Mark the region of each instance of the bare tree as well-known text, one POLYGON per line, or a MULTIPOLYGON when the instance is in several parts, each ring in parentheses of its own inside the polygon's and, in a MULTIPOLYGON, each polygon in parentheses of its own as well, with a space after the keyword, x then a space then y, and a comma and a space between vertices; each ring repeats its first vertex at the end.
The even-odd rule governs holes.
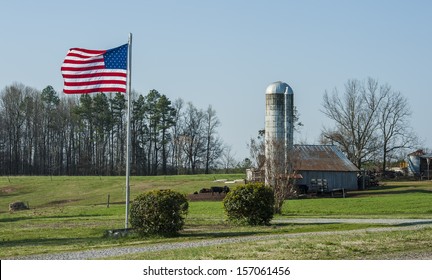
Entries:
POLYGON ((379 86, 377 81, 369 77, 366 82, 361 82, 357 80, 350 80, 346 83, 344 96, 340 97, 336 88, 330 96, 326 90, 323 100, 323 108, 322 112, 328 117, 335 122, 336 127, 332 129, 325 128, 322 133, 323 142, 337 144, 352 162, 359 168, 361 168, 362 163, 375 157, 380 148, 381 143, 377 130, 379 126, 378 117, 379 111, 382 103, 389 93, 389 87, 385 86, 379 86))
POLYGON ((297 159, 295 151, 292 147, 287 147, 284 140, 272 139, 270 140, 266 140, 267 157, 265 159, 265 180, 266 184, 272 187, 274 194, 275 202, 274 209, 274 213, 281 214, 284 201, 295 193, 295 179, 296 173, 294 169, 295 163, 297 159))
POLYGON ((209 174, 209 170, 210 168, 220 156, 222 153, 222 140, 218 137, 216 128, 220 126, 220 122, 215 111, 210 104, 206 111, 204 116, 205 120, 205 132, 206 144, 205 167, 205 174, 209 174))
POLYGON ((407 99, 399 92, 391 91, 389 89, 389 94, 386 95, 381 104, 378 117, 379 131, 381 132, 382 144, 382 170, 385 171, 386 169, 388 158, 393 155, 397 155, 399 151, 417 144, 417 138, 415 134, 412 130, 409 124, 409 118, 411 115, 407 99))
POLYGON ((11 86, 6 87, 1 91, 0 108, 2 112, 2 126, 4 130, 5 141, 7 147, 5 150, 5 156, 6 160, 3 164, 7 169, 7 174, 18 174, 22 173, 23 166, 22 161, 22 156, 23 152, 22 148, 27 143, 23 143, 25 126, 25 102, 30 92, 35 90, 18 83, 16 83, 11 86))
POLYGON ((257 138, 251 138, 249 144, 246 145, 249 149, 250 155, 252 160, 252 164, 258 169, 260 169, 264 168, 265 160, 265 142, 264 140, 265 130, 260 130, 259 129, 257 138))
POLYGON ((259 130, 257 138, 251 138, 248 145, 253 163, 256 167, 255 171, 258 178, 254 178, 254 180, 263 180, 273 189, 275 201, 274 210, 275 213, 280 214, 281 212, 284 201, 295 193, 295 177, 296 173, 294 169, 295 164, 298 159, 294 150, 292 147, 286 147, 285 140, 275 139, 268 139, 264 140, 265 132, 264 130, 259 130))
POLYGON ((233 169, 236 164, 235 156, 232 151, 232 147, 228 145, 225 145, 221 154, 221 163, 224 169, 227 174, 232 167, 233 169))
POLYGON ((198 168, 200 163, 202 163, 205 152, 205 139, 203 135, 205 120, 205 113, 201 110, 197 109, 191 102, 188 102, 184 117, 184 122, 183 133, 182 137, 184 138, 183 147, 185 153, 188 161, 188 165, 190 169, 192 174, 195 174, 198 168))
POLYGON ((382 161, 382 170, 386 169, 389 156, 399 153, 401 149, 412 147, 417 143, 417 138, 410 127, 409 122, 409 118, 411 114, 407 100, 400 92, 394 91, 387 84, 379 85, 378 81, 368 77, 367 82, 361 82, 357 80, 349 80, 345 86, 345 94, 340 98, 338 91, 334 90, 331 97, 326 91, 324 95, 323 110, 324 114, 334 121, 336 125, 334 129, 324 128, 322 135, 322 142, 336 144, 344 151, 350 160, 360 169, 363 163, 373 159, 382 161))
POLYGON ((173 168, 176 170, 177 174, 180 174, 180 166, 182 166, 182 152, 181 145, 182 147, 181 138, 181 132, 183 128, 183 115, 184 99, 179 98, 174 101, 173 106, 175 110, 174 123, 171 129, 173 138, 172 145, 172 164, 173 168))

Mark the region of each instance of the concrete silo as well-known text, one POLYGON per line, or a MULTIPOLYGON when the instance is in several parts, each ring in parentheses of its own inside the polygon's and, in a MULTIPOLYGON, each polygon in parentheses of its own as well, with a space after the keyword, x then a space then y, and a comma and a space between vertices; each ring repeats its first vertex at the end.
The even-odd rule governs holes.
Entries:
POLYGON ((279 81, 271 84, 267 87, 265 92, 266 100, 265 129, 265 144, 266 168, 266 184, 272 184, 268 181, 271 176, 269 175, 270 169, 273 174, 282 174, 286 170, 287 156, 293 145, 293 126, 294 118, 293 95, 293 89, 286 83, 279 81))

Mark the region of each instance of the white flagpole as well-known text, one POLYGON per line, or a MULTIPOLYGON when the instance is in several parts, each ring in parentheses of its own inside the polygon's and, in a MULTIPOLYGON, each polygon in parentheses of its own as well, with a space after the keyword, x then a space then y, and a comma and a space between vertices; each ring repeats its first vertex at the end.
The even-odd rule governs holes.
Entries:
POLYGON ((128 53, 127 76, 127 97, 128 101, 127 110, 127 133, 126 156, 126 198, 125 229, 129 228, 128 227, 129 208, 130 196, 130 186, 129 182, 130 170, 130 155, 131 153, 130 148, 131 144, 130 127, 130 119, 132 102, 131 89, 131 72, 132 66, 131 68, 132 58, 132 33, 129 33, 128 46, 128 53))

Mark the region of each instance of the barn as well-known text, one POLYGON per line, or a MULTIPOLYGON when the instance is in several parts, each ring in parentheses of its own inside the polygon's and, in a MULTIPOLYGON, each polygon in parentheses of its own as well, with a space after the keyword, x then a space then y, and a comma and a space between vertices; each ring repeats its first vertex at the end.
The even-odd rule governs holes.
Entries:
POLYGON ((308 191, 312 192, 329 191, 329 192, 342 189, 347 190, 354 190, 358 189, 357 176, 359 169, 344 155, 340 149, 333 145, 294 145, 294 150, 295 158, 293 161, 293 169, 302 176, 297 176, 296 185, 308 186, 308 191))

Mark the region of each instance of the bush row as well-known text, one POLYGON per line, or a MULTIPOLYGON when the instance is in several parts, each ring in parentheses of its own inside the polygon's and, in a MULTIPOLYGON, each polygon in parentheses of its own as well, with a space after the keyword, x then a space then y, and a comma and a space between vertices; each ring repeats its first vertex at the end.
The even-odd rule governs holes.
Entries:
MULTIPOLYGON (((135 199, 131 205, 130 214, 130 224, 141 236, 154 234, 168 236, 176 234, 183 229, 185 216, 187 215, 189 205, 186 196, 177 192, 170 190, 156 190, 141 194, 135 199)), ((268 225, 273 217, 274 203, 274 195, 272 189, 261 184, 245 184, 247 185, 237 187, 226 195, 223 202, 224 208, 229 221, 237 224, 258 225, 268 225)))

